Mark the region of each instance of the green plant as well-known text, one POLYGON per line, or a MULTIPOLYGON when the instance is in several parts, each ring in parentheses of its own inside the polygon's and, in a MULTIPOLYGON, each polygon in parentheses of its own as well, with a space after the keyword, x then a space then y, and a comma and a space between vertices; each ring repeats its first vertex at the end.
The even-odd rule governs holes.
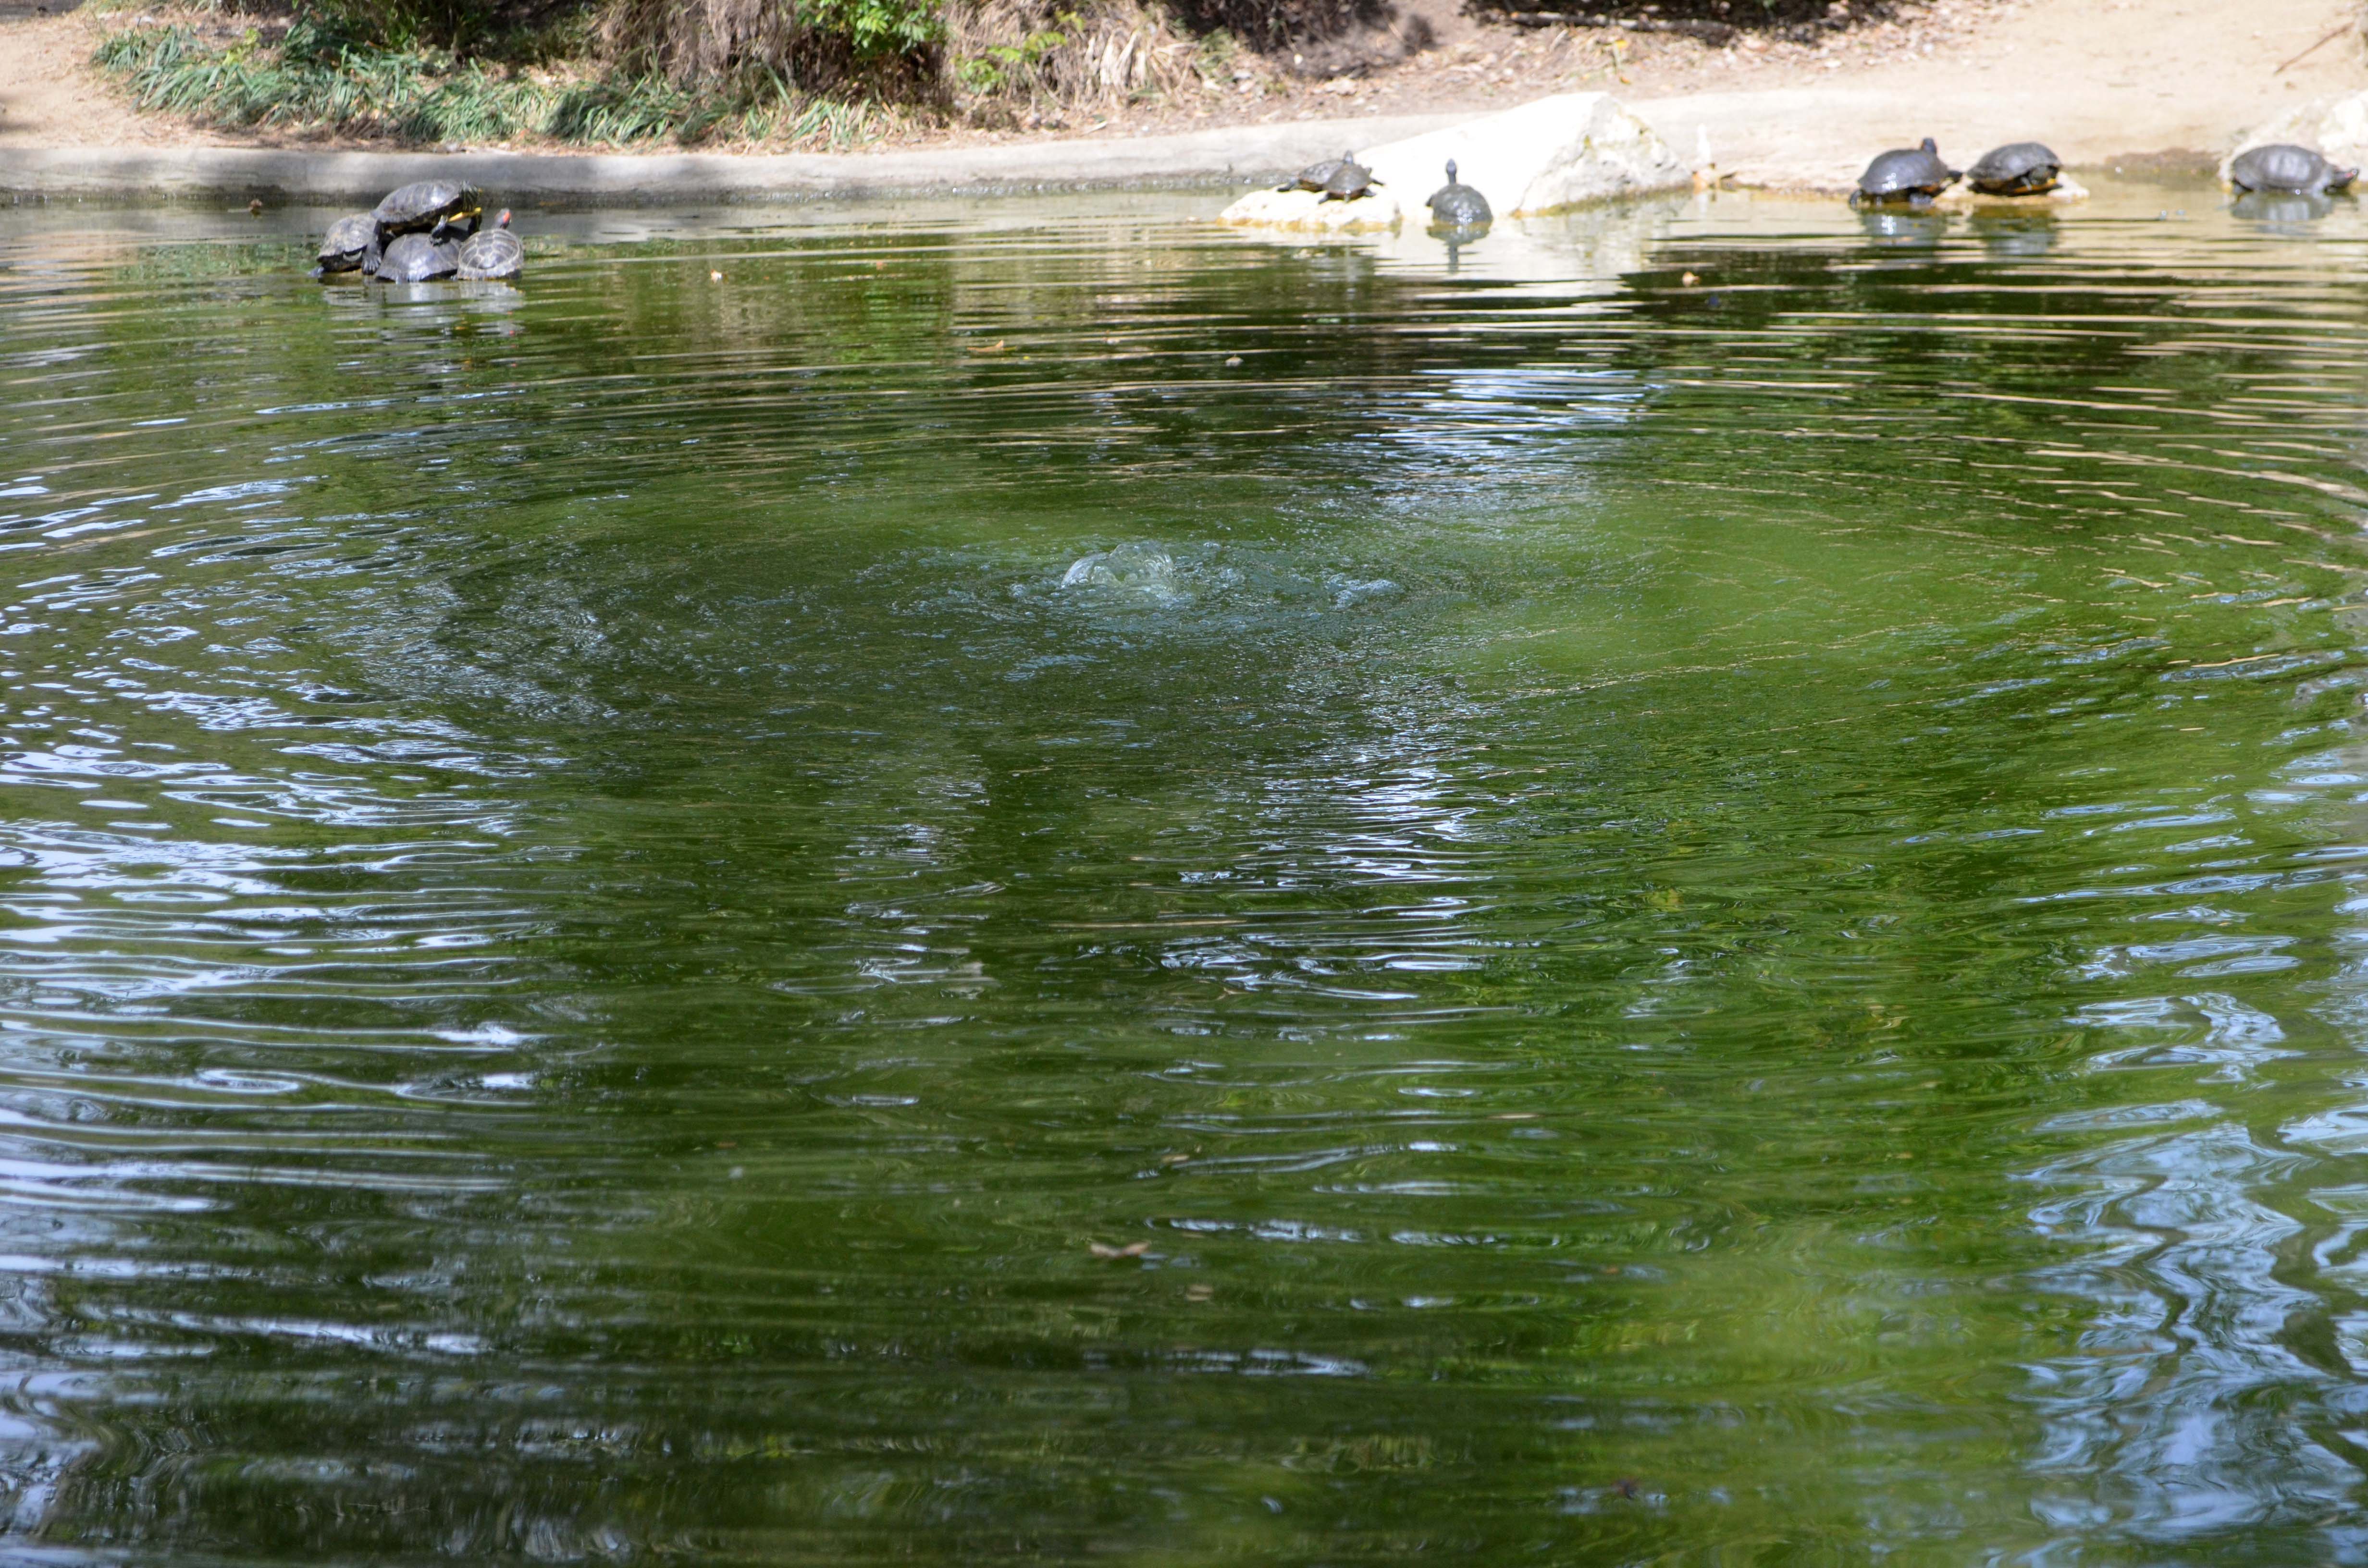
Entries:
POLYGON ((916 54, 942 41, 945 28, 938 0, 809 0, 794 9, 798 21, 808 28, 843 38, 859 59, 916 54))
MULTIPOLYGON (((955 62, 956 77, 966 89, 982 96, 1007 91, 1016 81, 1029 75, 1048 56, 1069 42, 1070 34, 1058 27, 1031 32, 1015 45, 995 45, 955 62)), ((1074 13, 1064 13, 1055 17, 1055 21, 1074 28, 1078 19, 1074 13)))
POLYGON ((300 19, 276 44, 252 30, 227 48, 209 47, 184 27, 135 28, 111 36, 97 48, 95 62, 123 81, 139 105, 233 127, 275 126, 429 142, 487 142, 535 136, 586 144, 628 144, 668 138, 689 143, 721 134, 845 142, 876 129, 876 119, 845 106, 802 106, 780 74, 756 68, 702 93, 652 76, 592 76, 547 81, 424 47, 397 50, 368 45, 331 25, 300 19))

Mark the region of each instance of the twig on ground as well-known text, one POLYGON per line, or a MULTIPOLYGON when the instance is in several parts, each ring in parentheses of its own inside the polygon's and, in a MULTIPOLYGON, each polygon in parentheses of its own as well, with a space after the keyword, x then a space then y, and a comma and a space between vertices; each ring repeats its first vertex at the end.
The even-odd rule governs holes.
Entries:
POLYGON ((2328 33, 2301 51, 2281 64, 2272 72, 2272 75, 2281 74, 2287 69, 2354 28, 2358 23, 2347 21, 2328 33))

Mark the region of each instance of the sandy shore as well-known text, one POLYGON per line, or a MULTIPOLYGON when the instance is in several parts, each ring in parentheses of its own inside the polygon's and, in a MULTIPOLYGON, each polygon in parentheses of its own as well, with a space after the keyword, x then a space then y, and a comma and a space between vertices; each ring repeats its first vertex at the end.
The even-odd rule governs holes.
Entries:
POLYGON ((1716 162, 1742 184, 1825 189, 1846 188, 1873 150, 1931 134, 1952 156, 1969 161, 1995 143, 2028 138, 2045 141, 2075 166, 2103 167, 2137 158, 2211 165, 2246 131, 2309 100, 2368 89, 2357 0, 2053 0, 2003 9, 1961 42, 1937 47, 1929 57, 1818 69, 1819 81, 1651 97, 1633 103, 1674 145, 1690 150, 1696 127, 1707 131, 1716 162))
MULTIPOLYGON (((2202 167, 2251 127, 2305 102, 2368 88, 2355 0, 1941 0, 1911 25, 1861 29, 1816 47, 1656 40, 1634 57, 1586 29, 1481 28, 1466 19, 1437 47, 1392 69, 1316 85, 1259 80, 1256 100, 1154 108, 1086 135, 951 131, 891 148, 848 153, 671 153, 611 155, 467 149, 470 169, 511 199, 632 202, 1253 182, 1344 145, 1366 145, 1553 91, 1611 90, 1690 158, 1704 139, 1721 173, 1741 186, 1817 190, 1843 188, 1873 151, 1930 134, 1962 162, 1998 141, 2044 139, 2076 166, 2108 166, 2139 157, 2202 167)), ((85 63, 97 22, 78 15, 0 20, 0 191, 24 197, 261 196, 267 199, 346 200, 441 165, 438 154, 268 143, 134 114, 85 63)))

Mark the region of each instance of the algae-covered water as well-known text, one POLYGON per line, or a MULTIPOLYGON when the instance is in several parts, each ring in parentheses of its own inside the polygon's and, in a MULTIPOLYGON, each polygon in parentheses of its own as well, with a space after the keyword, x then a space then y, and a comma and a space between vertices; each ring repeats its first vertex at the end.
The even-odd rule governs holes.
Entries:
POLYGON ((52 1562, 2282 1563, 2368 1559, 2368 297, 2361 213, 2233 213, 2203 187, 2112 186, 2064 219, 1858 219, 1839 206, 1701 198, 1501 231, 1454 256, 1418 237, 1294 248, 1215 231, 1208 195, 571 219, 531 215, 524 286, 321 287, 299 271, 324 213, 0 211, 0 1442, 13 1557, 52 1562))

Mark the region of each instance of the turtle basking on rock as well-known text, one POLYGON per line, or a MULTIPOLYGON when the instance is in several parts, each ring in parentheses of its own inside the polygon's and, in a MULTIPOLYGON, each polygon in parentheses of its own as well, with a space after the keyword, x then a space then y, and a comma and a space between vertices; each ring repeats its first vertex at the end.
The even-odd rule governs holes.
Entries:
POLYGON ((1344 153, 1339 158, 1323 160, 1302 170, 1292 184, 1278 187, 1284 191, 1313 191, 1322 193, 1322 200, 1352 200, 1366 194, 1380 182, 1374 179, 1371 170, 1357 163, 1350 153, 1344 153))
POLYGON ((1934 139, 1926 137, 1918 148, 1887 150, 1875 157, 1861 176, 1850 200, 1853 206, 1902 203, 1917 207, 1930 206, 1934 198, 1961 176, 1958 171, 1949 168, 1939 155, 1934 139))
POLYGON ((1434 226, 1453 229, 1477 228, 1493 222, 1493 212, 1485 196, 1477 188, 1460 183, 1456 162, 1451 158, 1445 165, 1446 184, 1427 199, 1434 226))
POLYGON ((2308 148, 2283 143, 2255 147, 2239 153, 2230 165, 2228 181, 2239 192, 2279 192, 2306 195, 2332 194, 2348 188, 2359 176, 2358 168, 2341 168, 2308 148))
POLYGON ((2059 187, 2062 161, 2051 149, 2033 141, 2003 145, 1987 152, 1964 174, 1969 187, 1979 194, 2000 197, 2042 195, 2059 187))
POLYGON ((1339 158, 1321 160, 1304 168, 1291 183, 1278 188, 1285 191, 1301 190, 1320 192, 1326 190, 1330 180, 1342 165, 1351 162, 1350 154, 1344 153, 1339 158))
POLYGON ((1365 196, 1381 184, 1370 169, 1345 153, 1323 185, 1323 200, 1353 201, 1365 196))

